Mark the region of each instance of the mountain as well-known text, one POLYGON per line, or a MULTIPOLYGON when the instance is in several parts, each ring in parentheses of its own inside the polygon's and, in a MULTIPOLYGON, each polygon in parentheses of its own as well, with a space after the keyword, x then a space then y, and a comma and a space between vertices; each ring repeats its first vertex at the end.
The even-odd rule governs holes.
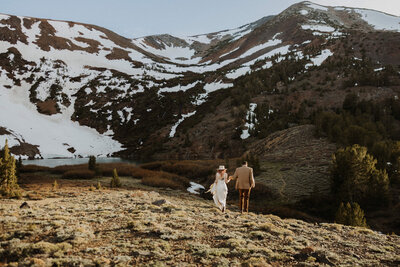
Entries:
MULTIPOLYGON (((319 108, 340 108, 348 91, 356 92, 361 98, 378 100, 390 97, 398 99, 400 81, 397 70, 400 59, 400 18, 376 11, 342 7, 326 7, 307 2, 293 5, 277 16, 270 16, 235 29, 188 37, 176 37, 169 35, 159 35, 133 39, 128 39, 101 27, 78 23, 5 15, 0 16, 0 141, 8 139, 13 153, 25 157, 68 157, 117 154, 127 157, 146 159, 183 158, 187 159, 241 156, 256 140, 254 129, 257 122, 254 113, 264 105, 267 110, 264 117, 281 117, 286 114, 307 117, 319 108), (376 76, 383 77, 382 87, 361 84, 349 74, 366 60, 376 76)), ((276 126, 266 129, 264 135, 299 124, 299 120, 276 121, 276 126)))

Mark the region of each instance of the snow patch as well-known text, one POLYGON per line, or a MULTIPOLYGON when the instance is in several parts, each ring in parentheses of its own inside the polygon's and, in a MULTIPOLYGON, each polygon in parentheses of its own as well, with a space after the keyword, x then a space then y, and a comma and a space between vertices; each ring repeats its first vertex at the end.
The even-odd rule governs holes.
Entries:
POLYGON ((334 32, 335 30, 335 28, 331 27, 332 26, 318 24, 316 25, 310 25, 306 24, 308 25, 303 25, 301 26, 303 30, 310 30, 320 32, 334 32))
POLYGON ((313 58, 310 58, 310 59, 312 63, 309 63, 304 66, 307 68, 308 68, 312 66, 320 66, 328 57, 333 55, 333 53, 328 49, 326 49, 321 51, 321 54, 313 58))
POLYGON ((308 14, 309 12, 306 10, 300 10, 300 14, 304 16, 308 14))
POLYGON ((372 26, 377 30, 387 30, 400 32, 400 17, 398 17, 383 13, 377 11, 362 9, 355 9, 355 12, 359 13, 361 15, 362 19, 372 26))
POLYGON ((178 85, 173 87, 169 87, 163 88, 158 91, 158 94, 165 92, 169 92, 167 93, 174 92, 182 91, 184 92, 196 86, 199 82, 200 81, 196 81, 196 82, 189 84, 185 86, 178 85))
POLYGON ((187 114, 182 114, 182 118, 179 120, 178 120, 176 124, 172 126, 169 136, 171 138, 175 136, 176 130, 179 125, 187 118, 192 116, 197 112, 195 111, 192 112, 187 114))
POLYGON ((271 57, 278 54, 283 55, 285 55, 290 52, 290 45, 286 45, 286 46, 276 48, 267 53, 262 55, 255 59, 246 63, 245 66, 249 66, 253 65, 256 61, 261 60, 263 60, 271 57))
POLYGON ((197 42, 205 44, 209 44, 212 40, 206 35, 197 35, 184 38, 186 37, 181 38, 186 40, 190 45, 195 42, 197 42))
POLYGON ((209 83, 204 86, 204 90, 208 93, 210 93, 221 89, 225 89, 231 87, 233 87, 233 84, 231 83, 226 84, 221 81, 217 82, 211 83, 209 83))
POLYGON ((280 34, 281 33, 277 33, 273 38, 273 39, 263 44, 258 45, 248 50, 239 57, 239 58, 243 58, 251 55, 259 51, 269 47, 277 45, 282 43, 282 41, 278 39, 275 39, 276 36, 280 34))
POLYGON ((221 58, 227 55, 231 54, 236 51, 240 48, 240 46, 228 52, 223 54, 220 56, 218 57, 221 58))
POLYGON ((84 106, 91 106, 95 104, 93 101, 94 100, 89 100, 91 101, 84 106))
POLYGON ((241 136, 240 136, 242 140, 246 139, 250 137, 249 131, 252 129, 254 129, 255 125, 254 123, 258 122, 257 121, 255 118, 255 114, 254 112, 257 106, 257 104, 255 103, 250 103, 248 112, 247 113, 246 118, 245 129, 243 129, 241 136))
POLYGON ((201 194, 197 191, 201 189, 203 190, 205 189, 204 186, 201 185, 193 182, 190 182, 190 186, 191 187, 187 188, 187 191, 193 194, 201 194))
POLYGON ((250 67, 246 66, 239 68, 230 72, 225 76, 229 79, 235 79, 246 74, 247 73, 251 71, 250 67))
POLYGON ((309 2, 307 2, 306 5, 310 8, 317 10, 328 11, 328 8, 324 6, 319 5, 309 2))

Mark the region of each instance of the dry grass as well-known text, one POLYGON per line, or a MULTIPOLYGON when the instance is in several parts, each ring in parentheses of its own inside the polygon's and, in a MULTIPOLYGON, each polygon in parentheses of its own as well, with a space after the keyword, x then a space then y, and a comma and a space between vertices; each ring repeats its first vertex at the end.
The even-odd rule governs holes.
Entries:
POLYGON ((132 176, 132 172, 137 168, 135 165, 124 163, 108 163, 104 164, 99 164, 99 168, 103 176, 112 176, 113 174, 113 170, 116 169, 118 173, 119 176, 132 176))
POLYGON ((175 189, 182 189, 182 185, 175 181, 168 179, 156 176, 152 176, 154 177, 146 177, 142 179, 142 183, 149 186, 156 187, 168 188, 175 189))
POLYGON ((62 176, 63 179, 91 179, 95 177, 95 172, 87 169, 85 170, 74 170, 66 171, 62 176))
POLYGON ((55 100, 49 99, 50 100, 45 100, 47 101, 37 103, 38 111, 43 114, 47 115, 51 115, 55 114, 59 112, 57 108, 57 103, 55 100))
POLYGON ((158 187, 177 189, 186 189, 190 184, 188 179, 184 177, 165 172, 155 172, 154 175, 150 176, 146 176, 142 178, 142 183, 149 186, 158 187))
MULTIPOLYGON (((26 173, 40 172, 45 171, 49 171, 53 174, 59 174, 63 175, 67 173, 76 172, 86 173, 88 170, 88 164, 79 164, 77 165, 66 165, 58 166, 53 168, 45 167, 34 165, 27 165, 22 167, 21 172, 26 173)), ((134 165, 130 164, 122 163, 108 163, 104 164, 98 164, 99 170, 99 174, 106 176, 112 176, 113 169, 117 169, 118 174, 121 176, 131 176, 134 171, 139 168, 134 165)))
POLYGON ((160 170, 163 165, 167 163, 166 161, 154 161, 156 162, 152 162, 141 164, 140 167, 145 169, 152 170, 160 170))
POLYGON ((146 169, 141 168, 139 167, 135 167, 137 168, 133 168, 131 174, 132 177, 135 178, 141 179, 145 177, 154 176, 159 172, 146 169))
POLYGON ((192 162, 184 161, 180 161, 182 162, 177 162, 169 164, 166 164, 161 167, 161 170, 168 172, 173 173, 187 177, 193 179, 197 179, 201 177, 206 177, 214 173, 215 169, 215 165, 205 165, 192 162))
POLYGON ((260 225, 259 226, 260 230, 264 230, 262 231, 268 232, 274 235, 293 235, 293 232, 287 229, 280 227, 277 226, 271 223, 267 222, 260 225))
POLYGON ((213 174, 218 164, 224 164, 223 162, 206 160, 186 160, 184 161, 159 161, 147 163, 140 165, 143 169, 162 171, 173 173, 182 176, 195 180, 206 178, 213 174))
MULTIPOLYGON (((190 186, 189 180, 185 177, 172 173, 141 168, 131 164, 123 163, 109 163, 105 164, 98 164, 98 171, 93 171, 88 169, 88 164, 70 165, 64 165, 51 168, 32 165, 24 166, 24 172, 28 172, 32 173, 34 172, 49 171, 53 174, 61 175, 63 179, 91 179, 99 175, 102 176, 112 176, 113 169, 117 169, 119 176, 132 177, 138 179, 142 179, 141 183, 145 185, 156 187, 168 188, 186 190, 186 188, 190 186)), ((177 166, 181 166, 179 163, 177 166)))
POLYGON ((63 174, 67 172, 74 171, 81 171, 88 170, 88 165, 86 164, 81 164, 77 165, 65 165, 59 166, 52 168, 51 169, 51 173, 56 174, 63 174))
POLYGON ((51 169, 51 168, 43 166, 33 165, 23 165, 20 170, 21 173, 30 173, 39 172, 50 171, 51 169))

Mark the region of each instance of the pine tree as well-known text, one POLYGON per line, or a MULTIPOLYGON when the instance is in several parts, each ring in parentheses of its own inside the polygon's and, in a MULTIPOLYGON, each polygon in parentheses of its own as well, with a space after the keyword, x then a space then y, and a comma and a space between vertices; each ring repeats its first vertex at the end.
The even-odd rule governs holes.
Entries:
POLYGON ((389 181, 386 171, 377 170, 376 165, 377 161, 372 156, 367 153, 367 148, 358 145, 354 145, 343 149, 339 149, 333 156, 332 181, 332 191, 340 201, 361 203, 363 205, 381 203, 379 204, 384 204, 387 202, 389 181))
POLYGON ((99 180, 96 187, 97 190, 102 190, 103 189, 101 184, 99 180))
POLYGON ((351 226, 368 227, 366 223, 366 220, 364 216, 364 212, 358 204, 359 203, 347 203, 345 206, 343 202, 342 202, 336 214, 335 221, 337 223, 338 223, 351 226))
POLYGON ((56 180, 54 180, 52 188, 53 191, 55 191, 59 188, 58 184, 56 180))
POLYGON ((96 157, 94 156, 90 156, 89 159, 88 165, 88 169, 94 171, 96 170, 96 157))
POLYGON ((20 193, 19 188, 17 181, 16 170, 16 161, 14 157, 10 155, 8 146, 8 142, 6 139, 3 156, 0 160, 0 195, 10 198, 15 197, 20 197, 20 193))
POLYGON ((121 183, 116 169, 114 167, 113 173, 113 177, 110 183, 110 187, 113 188, 120 187, 121 185, 121 183))
POLYGON ((23 163, 22 165, 22 160, 21 155, 16 162, 16 176, 19 177, 20 175, 20 171, 22 167, 23 163))

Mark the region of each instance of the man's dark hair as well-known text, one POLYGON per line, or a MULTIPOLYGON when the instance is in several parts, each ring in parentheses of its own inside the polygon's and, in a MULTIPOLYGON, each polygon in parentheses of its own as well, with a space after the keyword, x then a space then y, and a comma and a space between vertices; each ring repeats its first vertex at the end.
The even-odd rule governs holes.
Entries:
POLYGON ((248 165, 248 162, 247 161, 243 161, 242 165, 243 164, 244 165, 248 165))

